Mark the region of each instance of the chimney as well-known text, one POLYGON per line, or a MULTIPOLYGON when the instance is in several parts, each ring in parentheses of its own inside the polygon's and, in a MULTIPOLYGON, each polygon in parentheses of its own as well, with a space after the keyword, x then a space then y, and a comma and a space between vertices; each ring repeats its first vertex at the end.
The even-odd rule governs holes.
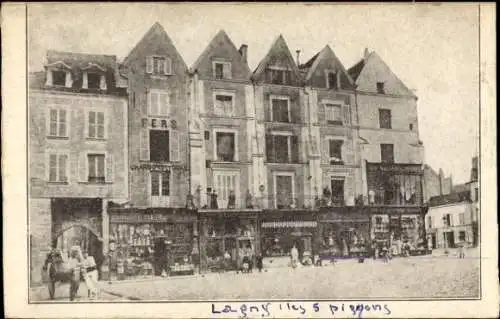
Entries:
POLYGON ((364 52, 363 58, 366 59, 370 53, 367 47, 366 49, 365 47, 364 52))
POLYGON ((249 63, 247 61, 247 56, 248 46, 246 44, 242 44, 239 50, 239 52, 241 55, 245 63, 249 63))
POLYGON ((300 66, 300 58, 299 60, 300 56, 300 52, 301 52, 300 50, 296 50, 297 57, 296 60, 297 66, 300 66))

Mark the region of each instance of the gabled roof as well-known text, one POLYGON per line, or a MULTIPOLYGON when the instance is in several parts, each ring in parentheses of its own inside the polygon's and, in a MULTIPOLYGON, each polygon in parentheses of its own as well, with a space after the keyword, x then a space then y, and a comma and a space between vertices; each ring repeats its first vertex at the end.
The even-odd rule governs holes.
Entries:
POLYGON ((299 68, 300 69, 310 68, 313 64, 318 56, 319 56, 321 51, 320 51, 309 60, 305 63, 300 65, 299 68))
POLYGON ((220 42, 225 42, 229 44, 234 51, 241 59, 241 63, 245 65, 249 74, 251 71, 247 63, 243 59, 243 58, 235 45, 224 30, 220 30, 214 37, 208 45, 203 52, 194 63, 190 69, 191 73, 192 72, 196 71, 200 64, 211 52, 220 42))
POLYGON ((122 63, 126 65, 130 56, 134 55, 136 51, 143 47, 146 43, 150 42, 152 37, 156 34, 163 36, 162 42, 166 43, 170 45, 172 50, 174 50, 177 55, 181 61, 185 64, 183 59, 177 50, 171 39, 166 32, 159 22, 155 22, 153 25, 145 34, 124 59, 122 63))
POLYGON ((309 80, 318 66, 319 63, 325 58, 329 57, 333 59, 340 69, 344 74, 351 85, 354 85, 354 82, 343 65, 328 44, 322 50, 302 66, 305 68, 309 68, 307 74, 305 78, 306 81, 309 80))
POLYGON ((387 68, 405 91, 412 97, 416 98, 416 96, 397 76, 379 55, 374 51, 368 54, 360 61, 350 68, 349 67, 348 72, 351 77, 356 85, 359 84, 358 80, 363 71, 368 64, 373 62, 377 60, 387 68))
POLYGON ((284 52, 288 60, 289 65, 292 67, 292 71, 294 72, 298 79, 302 79, 298 68, 293 58, 286 42, 281 33, 274 42, 271 47, 267 54, 264 58, 259 64, 255 70, 253 74, 253 78, 259 77, 265 70, 272 56, 280 51, 284 52))

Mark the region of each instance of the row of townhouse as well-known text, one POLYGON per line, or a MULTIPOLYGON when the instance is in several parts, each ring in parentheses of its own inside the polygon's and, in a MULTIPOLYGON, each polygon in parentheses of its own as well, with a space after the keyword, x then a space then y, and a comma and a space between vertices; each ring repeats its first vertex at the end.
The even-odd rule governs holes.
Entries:
POLYGON ((423 147, 418 135, 417 98, 396 76, 375 52, 367 52, 358 64, 346 70, 328 45, 303 65, 295 61, 283 37, 279 36, 253 73, 248 66, 248 47, 244 44, 238 49, 224 31, 219 32, 189 69, 163 28, 156 22, 120 64, 114 56, 67 53, 48 51, 45 72, 33 74, 29 96, 30 130, 30 229, 32 276, 34 283, 40 279, 39 267, 49 246, 65 247, 78 243, 95 255, 98 263, 116 269, 116 260, 134 259, 145 264, 153 264, 156 270, 181 270, 193 264, 202 269, 214 267, 226 252, 237 265, 247 249, 275 261, 287 254, 293 245, 298 246, 300 254, 317 253, 345 254, 366 242, 385 242, 388 246, 394 240, 411 240, 416 245, 423 237, 422 165, 423 147), (158 243, 157 238, 169 239, 158 243))

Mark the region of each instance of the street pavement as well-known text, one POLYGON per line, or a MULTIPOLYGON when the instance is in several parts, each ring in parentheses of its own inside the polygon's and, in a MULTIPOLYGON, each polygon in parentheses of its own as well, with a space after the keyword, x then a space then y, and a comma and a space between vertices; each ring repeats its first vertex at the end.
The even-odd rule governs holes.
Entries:
MULTIPOLYGON (((282 268, 270 269, 261 273, 239 274, 235 272, 219 273, 181 277, 159 278, 146 280, 111 282, 100 282, 102 293, 100 300, 166 300, 185 301, 189 300, 284 299, 338 299, 397 298, 473 298, 479 296, 479 259, 476 251, 466 251, 466 259, 458 259, 453 250, 447 255, 437 253, 432 256, 423 256, 404 258, 395 258, 386 263, 381 260, 366 259, 364 263, 358 263, 356 259, 343 260, 320 267, 282 268)), ((46 300, 49 296, 45 287, 45 294, 34 294, 32 300, 46 300)), ((83 283, 79 292, 81 301, 85 299, 86 288, 83 283)), ((61 289, 56 292, 59 296, 64 292, 67 301, 67 288, 61 289)))

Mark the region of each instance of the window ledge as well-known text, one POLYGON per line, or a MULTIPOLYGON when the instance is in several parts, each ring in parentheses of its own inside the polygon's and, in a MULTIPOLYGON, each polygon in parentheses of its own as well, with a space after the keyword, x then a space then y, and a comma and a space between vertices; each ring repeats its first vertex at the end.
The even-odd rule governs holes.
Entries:
POLYGON ((176 74, 170 73, 172 74, 155 74, 147 73, 148 76, 152 79, 156 79, 165 80, 169 78, 170 76, 174 76, 176 74))
POLYGON ((340 161, 330 160, 329 163, 331 165, 344 165, 344 161, 340 161))
POLYGON ((49 135, 48 134, 47 139, 56 140, 69 140, 69 137, 67 136, 53 136, 49 135))
POLYGON ((325 124, 332 126, 344 126, 344 123, 339 121, 327 121, 327 123, 325 124))
POLYGON ((69 182, 55 181, 48 181, 48 184, 51 185, 69 185, 69 182))
POLYGON ((97 138, 87 137, 86 139, 87 141, 98 142, 103 142, 108 140, 105 138, 97 138))
POLYGON ((113 182, 107 181, 99 183, 97 182, 80 181, 79 180, 78 184, 82 184, 98 186, 107 185, 113 184, 113 182))

